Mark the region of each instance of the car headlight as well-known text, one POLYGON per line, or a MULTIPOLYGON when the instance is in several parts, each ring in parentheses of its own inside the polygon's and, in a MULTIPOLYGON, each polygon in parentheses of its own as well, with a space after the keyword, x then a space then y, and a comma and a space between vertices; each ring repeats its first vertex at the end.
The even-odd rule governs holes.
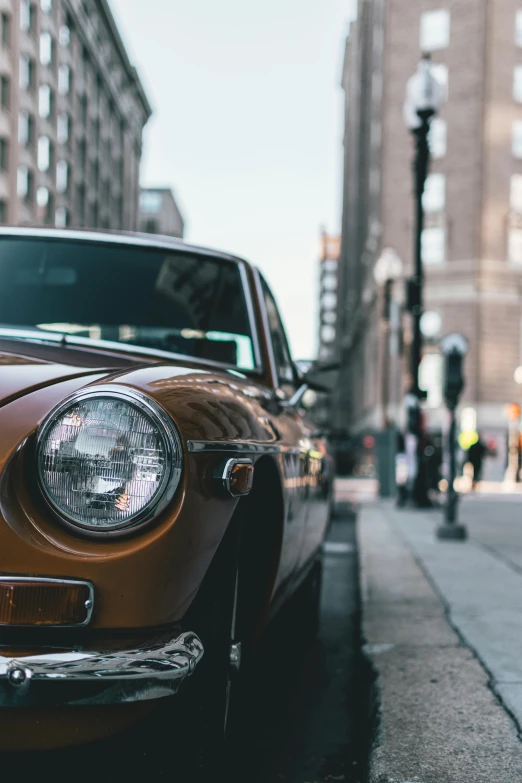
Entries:
POLYGON ((37 458, 39 482, 46 499, 63 520, 87 531, 105 533, 126 530, 146 522, 162 510, 172 498, 180 480, 182 464, 182 447, 177 431, 167 413, 148 396, 123 387, 101 387, 72 395, 48 416, 40 428, 37 439, 37 458))

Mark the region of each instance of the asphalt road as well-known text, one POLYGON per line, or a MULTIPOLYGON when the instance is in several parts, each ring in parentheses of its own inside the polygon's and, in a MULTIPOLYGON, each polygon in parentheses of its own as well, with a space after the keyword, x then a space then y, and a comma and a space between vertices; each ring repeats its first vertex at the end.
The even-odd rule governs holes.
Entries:
MULTIPOLYGON (((347 515, 334 522, 325 549, 325 565, 320 632, 317 640, 310 642, 292 622, 291 613, 283 613, 274 624, 257 654, 255 663, 244 687, 240 716, 240 731, 234 749, 235 773, 227 778, 227 783, 322 783, 326 781, 363 782, 366 753, 367 675, 360 657, 357 557, 354 519, 347 515)), ((147 754, 133 768, 124 762, 131 742, 147 746, 147 735, 139 732, 105 743, 49 753, 0 755, 0 770, 18 782, 94 780, 98 783, 123 780, 127 783, 150 781, 147 754)), ((154 774, 154 779, 183 783, 191 783, 190 769, 182 772, 173 741, 171 761, 154 774)))
POLYGON ((355 541, 355 524, 352 518, 344 517, 333 524, 326 546, 321 619, 319 637, 314 643, 302 643, 294 626, 283 614, 272 628, 259 658, 247 696, 249 707, 245 714, 244 735, 239 745, 240 782, 247 783, 318 783, 324 781, 363 782, 365 754, 365 723, 360 716, 365 713, 366 685, 365 669, 360 659, 357 557, 355 541))

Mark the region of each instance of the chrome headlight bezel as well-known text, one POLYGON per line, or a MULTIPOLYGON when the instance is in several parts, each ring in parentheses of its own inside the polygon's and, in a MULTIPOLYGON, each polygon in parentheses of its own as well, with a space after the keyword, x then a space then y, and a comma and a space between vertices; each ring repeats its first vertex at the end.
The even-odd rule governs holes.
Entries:
POLYGON ((39 427, 36 437, 35 459, 38 488, 47 506, 62 524, 78 533, 82 533, 91 537, 113 538, 128 535, 150 524, 163 511, 173 498, 181 481, 183 470, 183 450, 181 438, 176 426, 169 415, 161 405, 148 395, 132 388, 110 384, 100 384, 99 386, 83 389, 68 396, 47 415, 39 427), (87 400, 111 398, 132 406, 152 421, 161 437, 165 450, 165 462, 168 468, 162 477, 160 484, 153 497, 137 514, 121 523, 105 528, 84 524, 69 516, 57 505, 50 494, 42 477, 41 464, 41 449, 51 428, 55 425, 57 417, 76 404, 87 400))

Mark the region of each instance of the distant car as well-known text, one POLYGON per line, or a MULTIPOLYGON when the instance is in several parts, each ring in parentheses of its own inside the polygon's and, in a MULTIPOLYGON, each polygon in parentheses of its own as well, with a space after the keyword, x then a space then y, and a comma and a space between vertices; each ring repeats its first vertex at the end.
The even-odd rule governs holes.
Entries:
POLYGON ((305 602, 310 627, 316 619, 331 483, 327 445, 314 432, 299 404, 308 384, 293 364, 275 301, 260 272, 241 259, 161 237, 116 233, 2 228, 0 236, 0 749, 47 748, 95 740, 130 724, 156 705, 174 704, 181 685, 186 705, 196 710, 192 732, 203 735, 208 754, 220 747, 226 735, 230 697, 245 650, 250 650, 271 618, 298 591, 305 602))

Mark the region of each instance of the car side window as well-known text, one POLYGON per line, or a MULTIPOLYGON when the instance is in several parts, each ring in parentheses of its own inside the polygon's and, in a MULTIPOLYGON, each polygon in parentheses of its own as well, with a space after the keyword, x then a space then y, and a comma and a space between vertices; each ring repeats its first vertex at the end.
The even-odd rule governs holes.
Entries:
POLYGON ((261 276, 261 282, 264 300, 267 314, 268 322, 279 384, 282 386, 295 384, 295 378, 293 365, 283 324, 274 298, 265 280, 261 276))

